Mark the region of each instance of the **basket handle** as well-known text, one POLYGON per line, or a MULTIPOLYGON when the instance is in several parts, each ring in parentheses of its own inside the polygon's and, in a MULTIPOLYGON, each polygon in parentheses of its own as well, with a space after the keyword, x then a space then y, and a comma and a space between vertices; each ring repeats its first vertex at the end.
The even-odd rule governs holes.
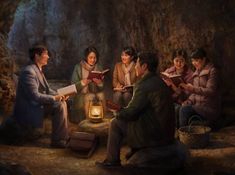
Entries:
POLYGON ((191 122, 194 118, 199 119, 202 123, 203 121, 200 116, 199 118, 198 115, 193 115, 193 117, 192 115, 188 121, 188 125, 190 125, 190 122, 192 124, 194 122, 191 122))
MULTIPOLYGON (((198 115, 194 115, 191 117, 190 118, 188 122, 189 130, 188 129, 189 133, 191 130, 191 126, 192 126, 194 122, 193 121, 194 118, 198 119, 202 122, 203 121, 200 116, 199 118, 198 115)), ((204 129, 206 132, 205 126, 204 129)))

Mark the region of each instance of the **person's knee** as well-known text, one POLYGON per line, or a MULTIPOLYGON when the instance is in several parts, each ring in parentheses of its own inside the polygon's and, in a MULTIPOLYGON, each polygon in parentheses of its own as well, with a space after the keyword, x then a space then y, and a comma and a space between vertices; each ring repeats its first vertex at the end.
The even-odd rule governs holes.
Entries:
POLYGON ((114 98, 121 98, 122 94, 119 92, 115 92, 113 95, 114 98))
POLYGON ((96 95, 99 99, 100 100, 105 100, 105 94, 102 92, 97 93, 96 95))
POLYGON ((123 94, 124 98, 127 99, 131 98, 132 94, 131 96, 131 93, 127 92, 123 94))
POLYGON ((112 128, 117 126, 117 119, 115 118, 113 118, 110 123, 110 127, 112 128))
POLYGON ((110 123, 110 128, 122 128, 122 129, 127 127, 126 121, 125 123, 123 120, 119 120, 115 118, 113 118, 110 123))
POLYGON ((181 106, 179 110, 179 114, 183 114, 188 113, 189 109, 191 109, 191 106, 181 106))
POLYGON ((55 101, 54 108, 58 111, 67 111, 67 105, 65 101, 57 101, 56 103, 55 101))
POLYGON ((91 93, 87 93, 89 94, 85 94, 84 99, 84 101, 85 103, 90 101, 94 100, 95 96, 95 94, 91 93))

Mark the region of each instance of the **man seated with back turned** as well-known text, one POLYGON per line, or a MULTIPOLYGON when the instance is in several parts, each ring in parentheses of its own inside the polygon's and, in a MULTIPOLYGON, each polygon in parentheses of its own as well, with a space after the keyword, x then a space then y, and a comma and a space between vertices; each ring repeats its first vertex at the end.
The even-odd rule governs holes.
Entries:
POLYGON ((51 145, 52 147, 61 148, 65 147, 65 142, 68 137, 67 116, 67 106, 66 101, 67 97, 59 95, 55 91, 50 88, 48 83, 42 71, 42 67, 46 65, 49 59, 48 52, 47 48, 42 45, 35 45, 29 49, 29 55, 31 62, 21 72, 18 83, 17 91, 16 100, 14 108, 13 119, 20 125, 22 129, 26 129, 27 132, 31 132, 35 129, 43 127, 43 117, 48 114, 52 114, 52 126, 51 145))
POLYGON ((175 160, 179 162, 183 162, 183 157, 180 161, 179 144, 175 142, 174 135, 175 129, 174 106, 170 90, 162 80, 156 73, 156 69, 158 65, 158 59, 157 54, 147 52, 143 52, 138 55, 137 63, 135 67, 137 76, 141 78, 134 87, 133 97, 128 106, 114 113, 116 117, 111 121, 108 138, 106 159, 102 162, 96 162, 96 165, 100 167, 108 167, 121 166, 120 155, 121 142, 125 136, 126 137, 128 146, 131 146, 131 151, 126 156, 129 165, 133 166, 142 167, 148 166, 149 162, 158 162, 162 163, 162 158, 165 158, 170 155, 171 156, 177 155, 175 160), (150 152, 150 156, 148 152, 150 152))

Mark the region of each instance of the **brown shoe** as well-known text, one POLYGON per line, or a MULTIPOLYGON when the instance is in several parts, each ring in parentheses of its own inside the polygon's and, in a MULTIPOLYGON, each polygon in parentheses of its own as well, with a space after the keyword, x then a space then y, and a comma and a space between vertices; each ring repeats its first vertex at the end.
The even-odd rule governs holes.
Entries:
POLYGON ((127 152, 125 156, 126 160, 130 159, 138 150, 141 150, 137 148, 130 148, 132 149, 128 152, 127 152))

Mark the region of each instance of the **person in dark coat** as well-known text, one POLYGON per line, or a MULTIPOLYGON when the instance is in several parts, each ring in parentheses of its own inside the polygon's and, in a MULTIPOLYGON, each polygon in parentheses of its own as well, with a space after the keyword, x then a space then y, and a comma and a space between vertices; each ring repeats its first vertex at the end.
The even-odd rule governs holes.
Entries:
POLYGON ((47 48, 42 45, 35 45, 29 49, 29 56, 32 62, 24 68, 19 76, 19 80, 17 89, 15 107, 14 105, 13 119, 23 128, 30 128, 29 132, 35 129, 43 127, 43 117, 48 114, 52 114, 52 126, 51 147, 65 147, 65 141, 68 137, 67 116, 67 110, 66 97, 59 95, 55 91, 51 89, 42 71, 42 67, 46 65, 49 59, 48 52, 47 48))
POLYGON ((139 54, 135 68, 137 76, 141 79, 135 84, 134 89, 133 96, 127 107, 113 113, 117 116, 111 121, 108 138, 106 159, 102 162, 96 162, 97 166, 105 167, 116 166, 120 166, 120 155, 121 141, 126 136, 128 145, 132 148, 132 153, 126 158, 129 158, 135 151, 147 148, 154 147, 156 151, 159 147, 163 148, 166 146, 174 144, 175 139, 174 138, 175 127, 174 108, 173 100, 171 97, 170 89, 159 76, 155 73, 158 65, 158 59, 156 54, 145 52, 139 54))

